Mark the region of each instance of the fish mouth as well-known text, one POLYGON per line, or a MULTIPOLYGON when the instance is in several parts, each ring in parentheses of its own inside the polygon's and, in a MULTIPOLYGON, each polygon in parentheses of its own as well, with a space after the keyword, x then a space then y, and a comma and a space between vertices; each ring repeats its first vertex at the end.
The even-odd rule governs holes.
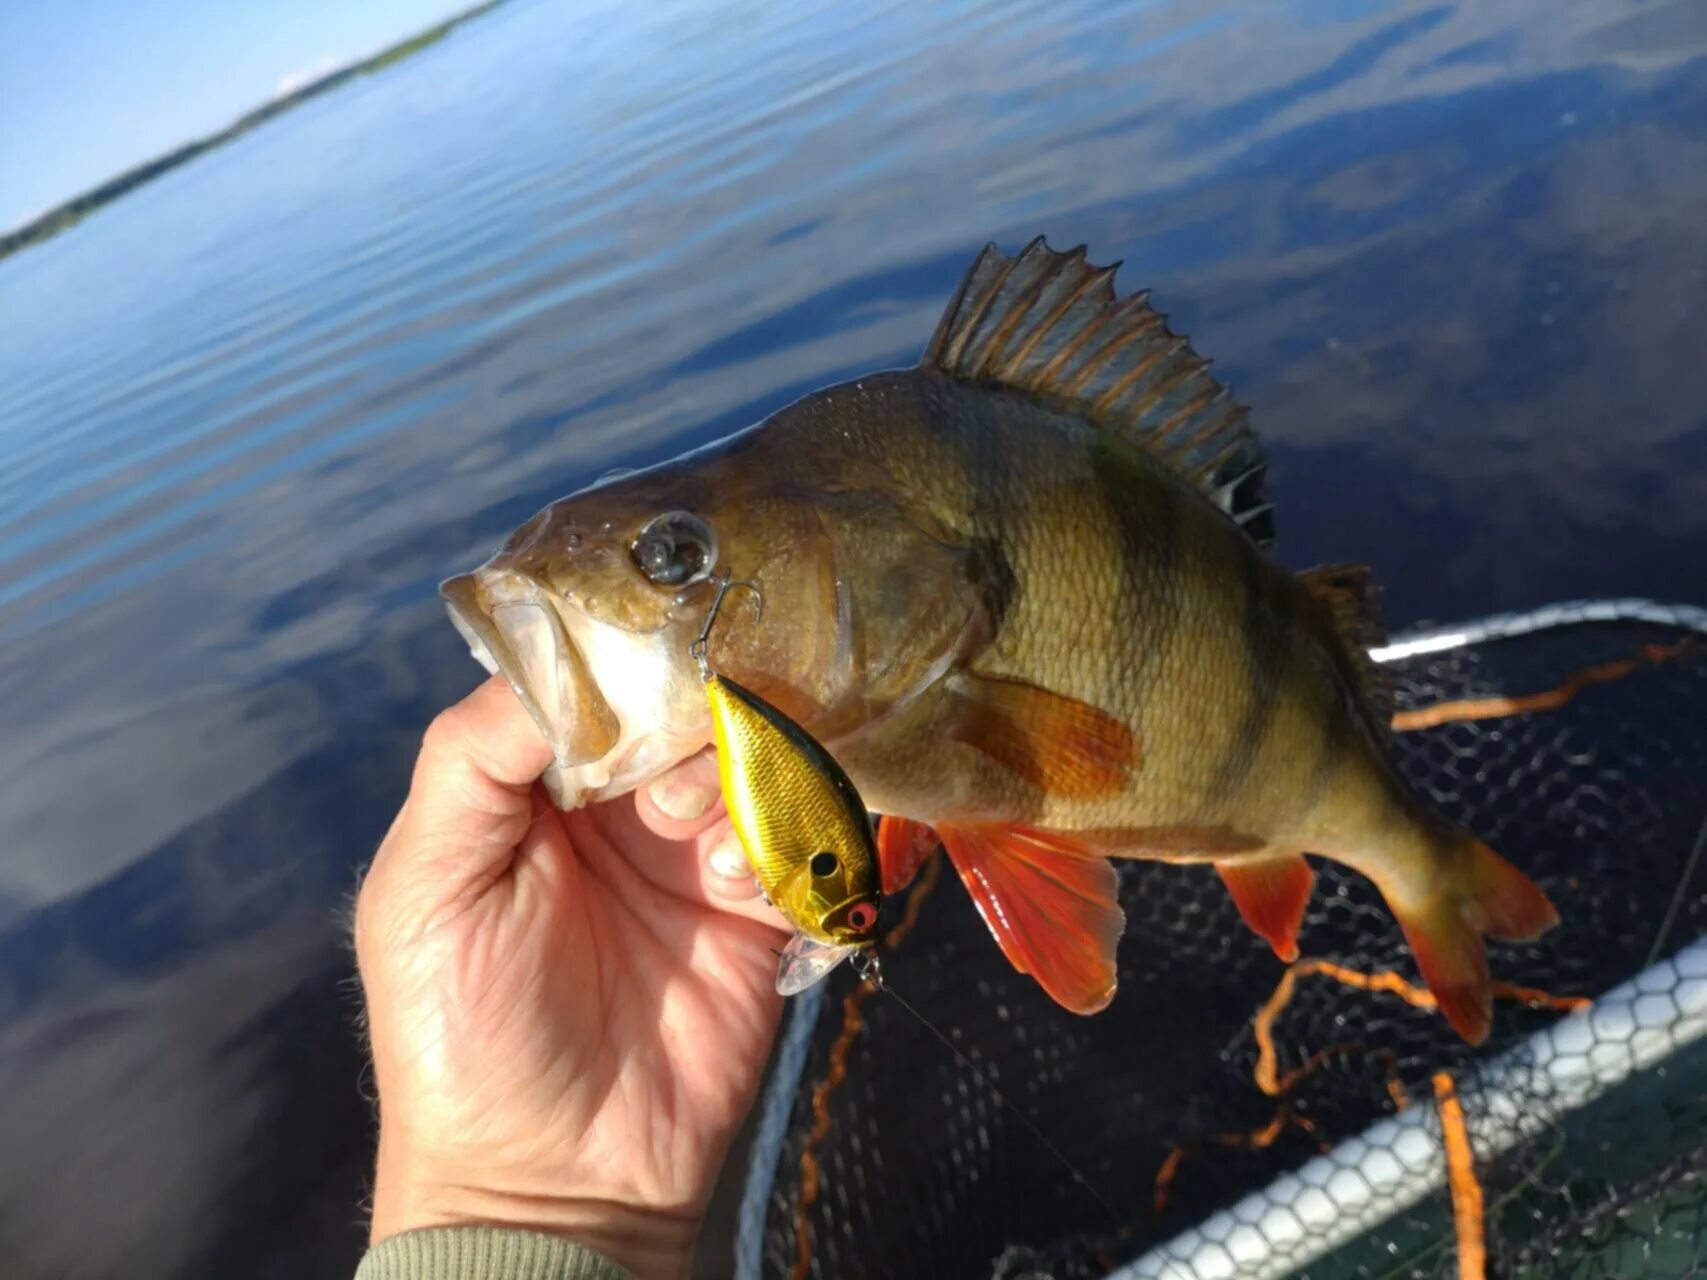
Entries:
POLYGON ((451 619, 477 659, 489 672, 503 675, 550 745, 559 767, 567 769, 596 762, 606 756, 621 739, 621 724, 599 688, 586 661, 570 637, 560 615, 538 584, 517 573, 490 576, 474 573, 451 578, 439 587, 451 619))

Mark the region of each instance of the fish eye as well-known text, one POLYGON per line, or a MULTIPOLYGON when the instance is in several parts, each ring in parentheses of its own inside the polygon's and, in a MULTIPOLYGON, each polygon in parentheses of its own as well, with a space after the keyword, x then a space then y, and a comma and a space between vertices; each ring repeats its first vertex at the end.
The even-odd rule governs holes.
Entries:
POLYGON ((651 582, 661 586, 679 587, 692 584, 708 577, 716 562, 716 539, 708 523, 690 511, 671 511, 654 518, 643 527, 631 545, 631 554, 637 566, 651 582))
POLYGON ((848 911, 847 918, 849 925, 856 930, 863 932, 870 929, 876 922, 876 910, 870 903, 858 903, 848 911))
POLYGON ((834 874, 838 866, 838 860, 835 854, 829 851, 821 851, 814 854, 809 863, 809 870, 814 878, 824 878, 834 874))

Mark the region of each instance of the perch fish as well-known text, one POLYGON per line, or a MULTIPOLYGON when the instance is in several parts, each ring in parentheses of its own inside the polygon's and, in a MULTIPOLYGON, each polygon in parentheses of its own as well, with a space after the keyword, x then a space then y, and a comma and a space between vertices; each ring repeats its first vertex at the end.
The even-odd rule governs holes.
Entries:
POLYGON ((1382 636, 1368 569, 1344 564, 1294 574, 1272 558, 1273 514, 1262 493, 1266 467, 1245 412, 1143 294, 1117 298, 1112 269, 1037 239, 1012 258, 990 245, 972 264, 918 363, 816 391, 730 439, 567 497, 533 516, 486 565, 443 585, 453 618, 483 662, 507 675, 557 755, 548 783, 564 808, 625 793, 713 740, 713 720, 687 649, 722 571, 759 584, 767 625, 722 631, 711 643, 711 664, 823 743, 882 821, 877 837, 889 888, 905 880, 905 864, 940 840, 1006 955, 1066 1009, 1092 1014, 1113 998, 1122 919, 1111 858, 1213 864, 1249 925, 1289 960, 1314 877, 1305 854, 1336 860, 1373 880, 1388 902, 1446 1019, 1471 1042, 1486 1036, 1492 1007, 1484 938, 1531 939, 1556 921, 1546 894, 1470 832, 1431 810, 1390 761, 1388 693, 1366 650, 1382 636))

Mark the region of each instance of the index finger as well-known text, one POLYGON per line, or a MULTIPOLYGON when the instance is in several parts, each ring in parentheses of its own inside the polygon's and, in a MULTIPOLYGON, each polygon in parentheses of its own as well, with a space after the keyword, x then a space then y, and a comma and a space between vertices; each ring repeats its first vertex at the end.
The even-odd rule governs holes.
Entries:
POLYGON ((399 824, 402 833, 429 842, 433 859, 461 878, 485 873, 496 863, 507 861, 528 830, 533 815, 533 785, 554 759, 551 748, 506 681, 494 675, 461 701, 439 714, 427 729, 399 824))
POLYGON ((527 795, 532 785, 553 761, 552 749, 504 677, 493 675, 462 700, 438 715, 426 732, 416 772, 417 780, 423 772, 466 767, 476 770, 480 777, 509 791, 527 795))

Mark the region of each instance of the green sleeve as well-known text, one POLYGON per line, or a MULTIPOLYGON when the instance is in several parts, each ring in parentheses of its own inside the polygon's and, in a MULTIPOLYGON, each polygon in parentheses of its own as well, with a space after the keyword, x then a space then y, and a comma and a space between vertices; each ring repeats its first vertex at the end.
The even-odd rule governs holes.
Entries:
POLYGON ((569 1240, 539 1232, 495 1227, 446 1227, 407 1232, 383 1241, 368 1251, 356 1273, 356 1280, 634 1280, 628 1271, 600 1255, 569 1240))

